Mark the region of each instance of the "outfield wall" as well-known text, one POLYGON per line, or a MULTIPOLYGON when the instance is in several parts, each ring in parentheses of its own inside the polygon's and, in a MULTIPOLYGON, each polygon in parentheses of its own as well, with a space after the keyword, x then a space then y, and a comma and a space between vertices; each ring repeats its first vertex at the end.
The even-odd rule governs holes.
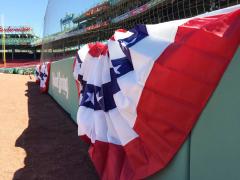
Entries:
POLYGON ((65 111, 69 113, 74 122, 76 122, 76 118, 78 107, 78 96, 74 78, 73 77, 73 73, 72 73, 74 58, 68 58, 63 60, 54 62, 51 64, 51 68, 49 86, 49 93, 65 111))
MULTIPOLYGON (((240 104, 240 51, 240 47, 234 58, 225 73, 220 83, 206 107, 202 113, 196 125, 188 139, 166 169, 149 178, 152 180, 204 180, 235 180, 240 179, 239 167, 240 157, 240 104)), ((51 68, 49 89, 49 93, 71 116, 75 123, 78 106, 78 97, 74 79, 72 74, 73 58, 69 58, 64 60, 55 62, 52 63, 51 68)))

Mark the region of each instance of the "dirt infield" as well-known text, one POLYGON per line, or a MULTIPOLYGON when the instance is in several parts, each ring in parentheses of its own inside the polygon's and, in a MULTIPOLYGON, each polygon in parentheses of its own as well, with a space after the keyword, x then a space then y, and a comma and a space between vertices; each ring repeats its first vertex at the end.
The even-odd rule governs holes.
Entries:
POLYGON ((56 180, 93 180, 98 178, 94 168, 88 156, 87 150, 87 146, 81 142, 77 136, 77 129, 76 124, 72 123, 68 115, 47 95, 41 95, 37 86, 28 76, 16 75, 0 74, 0 147, 0 180, 56 180))

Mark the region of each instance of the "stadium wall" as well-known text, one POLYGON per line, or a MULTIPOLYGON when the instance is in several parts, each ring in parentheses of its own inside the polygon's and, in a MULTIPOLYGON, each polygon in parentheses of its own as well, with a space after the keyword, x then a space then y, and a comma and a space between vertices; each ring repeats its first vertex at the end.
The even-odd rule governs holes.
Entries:
MULTIPOLYGON (((240 133, 239 129, 240 125, 239 119, 240 115, 239 106, 240 108, 240 98, 239 94, 240 90, 240 85, 239 81, 240 73, 240 48, 239 48, 230 64, 221 81, 205 109, 202 113, 199 120, 188 139, 166 169, 148 178, 151 180, 203 180, 211 180, 215 179, 222 180, 233 180, 240 179, 239 171, 238 167, 239 167, 240 158, 239 154, 240 150, 240 145, 239 141, 240 133)), ((76 117, 78 106, 78 97, 74 79, 72 74, 73 58, 70 58, 52 63, 51 68, 49 90, 49 94, 70 114, 72 119, 76 124, 76 117)))
POLYGON ((52 62, 51 67, 50 77, 49 86, 49 90, 48 92, 57 102, 65 111, 69 113, 74 122, 76 123, 76 118, 78 107, 78 95, 75 83, 75 81, 73 78, 72 70, 74 59, 75 58, 68 58, 63 60, 52 62))

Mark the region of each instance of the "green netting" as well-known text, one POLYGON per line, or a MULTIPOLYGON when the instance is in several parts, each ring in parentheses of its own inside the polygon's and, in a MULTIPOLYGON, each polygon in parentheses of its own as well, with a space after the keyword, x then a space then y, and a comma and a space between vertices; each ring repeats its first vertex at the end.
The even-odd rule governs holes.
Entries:
POLYGON ((88 3, 81 4, 81 0, 61 0, 49 0, 45 16, 44 29, 44 35, 42 49, 42 55, 41 57, 42 61, 51 61, 58 60, 75 55, 77 50, 83 45, 87 43, 99 41, 106 41, 111 37, 115 30, 120 28, 129 30, 138 24, 152 24, 196 16, 196 15, 227 7, 234 5, 239 4, 240 0, 140 0, 89 0, 88 3))

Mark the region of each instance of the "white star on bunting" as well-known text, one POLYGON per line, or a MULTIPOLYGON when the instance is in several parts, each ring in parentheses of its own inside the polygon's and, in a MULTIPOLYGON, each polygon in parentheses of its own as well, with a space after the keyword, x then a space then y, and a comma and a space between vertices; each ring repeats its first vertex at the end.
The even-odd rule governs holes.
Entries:
POLYGON ((121 66, 122 65, 118 65, 118 66, 112 68, 114 68, 114 72, 117 74, 120 74, 119 69, 121 66))
POLYGON ((87 95, 88 97, 85 102, 91 102, 94 106, 94 94, 92 93, 87 92, 87 95))
POLYGON ((96 95, 97 101, 99 102, 102 98, 100 95, 100 93, 99 91, 96 95))

